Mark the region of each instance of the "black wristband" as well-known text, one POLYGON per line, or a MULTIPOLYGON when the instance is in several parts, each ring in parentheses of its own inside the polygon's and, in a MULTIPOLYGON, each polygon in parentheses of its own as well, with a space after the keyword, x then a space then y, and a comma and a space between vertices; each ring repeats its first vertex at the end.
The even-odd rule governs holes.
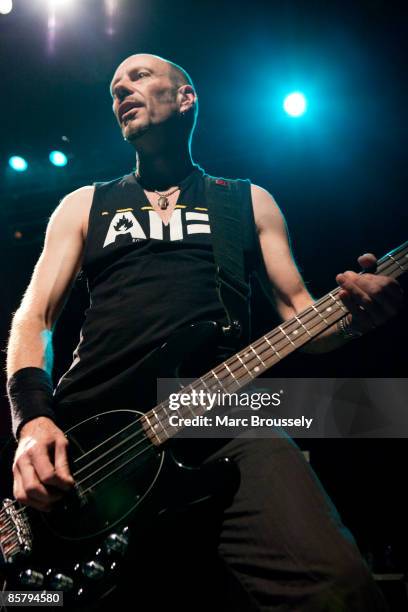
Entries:
POLYGON ((15 372, 7 381, 7 392, 10 404, 13 434, 17 440, 22 426, 29 421, 40 416, 45 416, 55 421, 55 414, 53 410, 53 387, 52 380, 49 374, 41 368, 35 367, 25 367, 15 372))

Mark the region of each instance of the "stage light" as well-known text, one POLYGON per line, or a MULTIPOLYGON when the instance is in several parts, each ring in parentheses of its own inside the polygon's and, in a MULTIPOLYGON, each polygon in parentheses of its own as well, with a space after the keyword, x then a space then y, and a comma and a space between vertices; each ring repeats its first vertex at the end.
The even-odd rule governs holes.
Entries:
POLYGON ((63 152, 59 151, 52 151, 49 156, 49 159, 52 164, 58 167, 62 167, 67 165, 68 160, 66 156, 63 152))
POLYGON ((49 0, 50 8, 53 9, 61 7, 64 7, 73 4, 75 0, 49 0))
POLYGON ((110 17, 112 17, 117 10, 118 8, 118 0, 105 0, 105 6, 106 14, 110 17))
POLYGON ((9 158, 9 166, 14 170, 20 172, 27 170, 28 166, 28 165, 25 159, 19 156, 13 156, 9 158))
POLYGON ((305 96, 300 92, 294 92, 285 97, 283 104, 283 107, 287 114, 293 117, 298 117, 302 115, 306 112, 307 102, 305 96))
POLYGON ((117 0, 105 0, 105 9, 107 18, 107 22, 105 31, 109 36, 113 36, 115 34, 114 19, 116 15, 118 7, 118 3, 117 0))
POLYGON ((12 0, 0 0, 0 14, 6 15, 10 13, 11 12, 13 8, 13 4, 12 0))

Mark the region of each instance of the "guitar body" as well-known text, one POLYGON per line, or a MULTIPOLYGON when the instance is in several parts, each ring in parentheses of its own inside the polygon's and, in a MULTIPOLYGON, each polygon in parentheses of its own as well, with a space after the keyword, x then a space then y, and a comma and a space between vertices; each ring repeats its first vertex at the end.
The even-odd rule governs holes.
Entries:
MULTIPOLYGON (((0 542, 5 561, 4 568, 8 589, 46 589, 66 591, 66 600, 97 600, 114 587, 122 562, 126 560, 126 551, 130 545, 137 546, 138 533, 143 534, 149 529, 154 529, 154 521, 159 514, 170 512, 209 498, 227 501, 239 484, 238 468, 226 457, 203 468, 185 464, 176 456, 173 443, 156 447, 147 435, 142 423, 144 411, 119 409, 93 415, 67 429, 60 424, 69 439, 70 467, 75 477, 75 488, 49 513, 41 513, 30 508, 19 511, 7 500, 3 502, 5 508, 0 515, 0 542), (13 521, 26 521, 28 555, 12 555, 10 546, 15 546, 16 538, 11 538, 13 521), (10 514, 14 508, 17 515, 13 518, 10 514)), ((191 356, 194 355, 194 365, 196 372, 207 365, 217 343, 217 327, 215 323, 208 322, 191 326, 177 334, 168 342, 150 354, 144 364, 145 375, 174 378, 191 370, 191 356)))

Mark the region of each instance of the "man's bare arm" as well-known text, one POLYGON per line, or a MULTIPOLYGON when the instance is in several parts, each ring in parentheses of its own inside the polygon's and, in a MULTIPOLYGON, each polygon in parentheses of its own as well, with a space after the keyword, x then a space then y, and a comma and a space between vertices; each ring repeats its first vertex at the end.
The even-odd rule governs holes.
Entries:
MULTIPOLYGON (((13 318, 10 334, 7 355, 7 372, 8 378, 23 368, 33 367, 47 370, 51 375, 52 359, 52 330, 81 266, 84 242, 83 227, 84 211, 89 211, 94 191, 94 187, 85 187, 66 196, 52 214, 47 227, 43 250, 33 272, 31 280, 20 305, 13 318)), ((63 433, 49 417, 40 416, 30 420, 20 428, 19 441, 13 466, 14 482, 14 495, 18 500, 39 510, 49 510, 52 503, 62 496, 56 489, 65 490, 72 486, 73 480, 69 471, 67 455, 67 441, 63 433)))
POLYGON ((93 196, 93 187, 85 187, 66 196, 52 214, 47 227, 44 246, 20 305, 13 318, 9 340, 7 355, 7 376, 9 377, 20 368, 31 366, 39 367, 50 371, 52 357, 51 338, 52 330, 81 266, 83 246, 82 221, 84 206, 88 206, 93 196))
MULTIPOLYGON (((291 318, 312 304, 314 300, 307 289, 292 257, 285 221, 279 208, 271 195, 261 187, 251 185, 254 213, 262 254, 275 298, 278 312, 284 321, 291 318)), ((363 333, 386 321, 398 311, 402 304, 402 290, 396 281, 381 275, 368 274, 360 275, 354 272, 347 272, 337 275, 336 279, 341 288, 339 295, 351 312, 348 316, 357 330, 363 333)), ((338 325, 333 325, 312 340, 302 349, 306 352, 327 352, 345 344, 348 340, 338 329, 338 325)), ((359 263, 363 269, 370 269, 376 262, 376 258, 369 253, 358 258, 359 263)))

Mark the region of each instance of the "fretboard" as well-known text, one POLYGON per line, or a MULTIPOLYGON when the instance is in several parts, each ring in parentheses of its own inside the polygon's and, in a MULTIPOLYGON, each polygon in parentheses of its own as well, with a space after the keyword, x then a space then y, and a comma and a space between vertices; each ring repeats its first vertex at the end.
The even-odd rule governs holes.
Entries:
MULTIPOLYGON (((344 317, 349 312, 338 296, 341 288, 337 287, 293 318, 284 322, 187 386, 181 391, 187 394, 203 392, 208 393, 236 393, 274 365, 344 317)), ((182 406, 176 411, 169 408, 169 400, 165 400, 146 413, 143 418, 145 431, 152 442, 158 446, 181 431, 183 426, 169 426, 169 416, 176 414, 183 419, 198 417, 208 413, 208 406, 204 403, 182 406)), ((396 278, 408 270, 408 241, 378 260, 376 274, 396 278)))

